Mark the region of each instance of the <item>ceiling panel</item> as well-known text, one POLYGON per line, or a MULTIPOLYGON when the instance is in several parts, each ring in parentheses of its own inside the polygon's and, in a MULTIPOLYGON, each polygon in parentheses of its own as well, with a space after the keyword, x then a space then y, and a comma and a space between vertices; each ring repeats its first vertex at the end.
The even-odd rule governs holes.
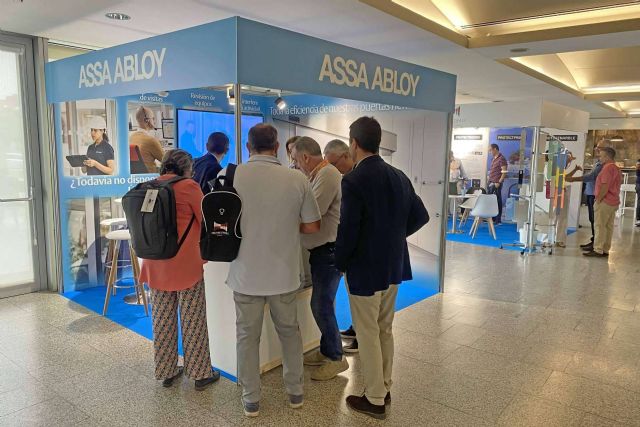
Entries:
POLYGON ((573 13, 637 3, 636 1, 624 0, 537 0, 533 1, 515 0, 430 0, 434 5, 458 27, 485 25, 492 25, 497 23, 555 15, 573 13))

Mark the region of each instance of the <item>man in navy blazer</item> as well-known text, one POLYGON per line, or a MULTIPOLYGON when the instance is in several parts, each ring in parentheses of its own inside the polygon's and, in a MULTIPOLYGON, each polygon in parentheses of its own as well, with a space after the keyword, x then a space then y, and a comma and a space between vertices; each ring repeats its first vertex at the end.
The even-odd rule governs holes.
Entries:
POLYGON ((360 348, 361 362, 365 385, 365 396, 349 396, 346 400, 348 406, 354 410, 379 419, 386 418, 385 404, 390 404, 391 377, 394 347, 392 329, 397 293, 397 285, 412 278, 408 249, 406 238, 417 231, 428 222, 429 218, 427 211, 408 178, 402 171, 387 164, 378 154, 381 137, 381 127, 373 117, 361 117, 350 125, 350 153, 356 164, 354 170, 343 177, 341 212, 335 251, 336 267, 346 275, 352 316, 360 348))
POLYGON ((210 193, 211 189, 208 183, 217 177, 220 171, 223 169, 220 163, 229 150, 229 139, 223 132, 214 132, 209 135, 206 146, 208 152, 203 156, 194 160, 194 173, 193 178, 200 186, 204 194, 210 193))

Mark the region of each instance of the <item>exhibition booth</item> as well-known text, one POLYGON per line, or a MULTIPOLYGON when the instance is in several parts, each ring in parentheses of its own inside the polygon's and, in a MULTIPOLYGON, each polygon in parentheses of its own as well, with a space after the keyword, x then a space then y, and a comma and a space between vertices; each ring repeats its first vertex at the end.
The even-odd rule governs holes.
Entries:
POLYGON ((496 230, 495 239, 486 232, 473 239, 467 235, 468 227, 450 227, 449 240, 507 248, 532 250, 537 244, 550 245, 554 243, 554 210, 567 203, 569 232, 575 231, 579 225, 582 186, 579 182, 563 185, 564 170, 569 171, 577 165, 584 165, 585 142, 589 120, 589 113, 542 100, 532 100, 525 102, 511 102, 468 104, 456 107, 453 122, 451 150, 464 167, 465 176, 464 193, 474 188, 486 193, 488 189, 487 175, 493 158, 490 148, 492 144, 497 144, 507 163, 506 176, 500 190, 502 201, 502 227, 496 230), (576 159, 566 164, 569 151, 576 159), (554 188, 558 189, 559 202, 554 193, 554 188))
MULTIPOLYGON (((151 322, 140 303, 140 296, 118 289, 108 307, 104 306, 106 280, 113 278, 123 286, 135 284, 137 266, 125 244, 107 239, 107 232, 128 228, 121 206, 121 196, 138 183, 156 178, 161 158, 166 151, 177 147, 188 151, 196 158, 205 154, 205 144, 210 132, 224 132, 230 139, 230 151, 221 164, 246 162, 249 156, 246 146, 248 130, 257 123, 270 123, 277 128, 281 145, 279 160, 286 166, 285 140, 299 134, 315 138, 323 148, 332 138, 348 142, 349 124, 361 115, 375 116, 383 127, 382 158, 407 174, 430 212, 431 222, 410 239, 414 279, 400 286, 397 310, 432 295, 442 290, 447 169, 451 119, 455 103, 455 76, 236 17, 46 64, 47 98, 53 106, 56 134, 63 285, 63 295, 96 311, 133 330, 151 339, 151 322), (96 128, 107 129, 96 145, 96 128)), ((235 315, 232 291, 225 285, 229 264, 208 262, 204 269, 212 363, 231 379, 236 376, 235 315)), ((309 308, 310 292, 303 282, 298 296, 300 324, 306 351, 318 345, 319 334, 309 308)), ((261 364, 264 371, 280 364, 280 345, 267 312, 261 345, 261 364)), ((342 327, 350 323, 346 292, 342 285, 335 308, 342 327)))

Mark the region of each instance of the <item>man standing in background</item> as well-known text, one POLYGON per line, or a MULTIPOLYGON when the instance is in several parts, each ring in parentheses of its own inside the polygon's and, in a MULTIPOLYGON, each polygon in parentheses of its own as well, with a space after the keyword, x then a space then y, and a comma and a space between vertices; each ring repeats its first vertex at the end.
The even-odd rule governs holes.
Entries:
POLYGON ((502 185, 506 177, 508 169, 508 164, 506 159, 500 152, 499 146, 496 144, 491 144, 491 151, 493 158, 489 170, 488 179, 489 177, 488 194, 496 194, 498 206, 498 215, 493 218, 494 225, 500 225, 502 217, 502 185))
POLYGON ((595 161, 593 169, 591 172, 580 177, 574 177, 573 174, 575 171, 582 170, 582 167, 578 166, 566 178, 568 182, 585 182, 585 188, 584 193, 586 198, 589 220, 591 225, 592 235, 589 243, 583 244, 582 243, 581 248, 586 251, 592 251, 595 238, 595 216, 594 207, 596 195, 595 190, 595 183, 599 174, 602 169, 602 165, 599 160, 600 150, 606 146, 604 141, 599 141, 595 148, 595 161))
POLYGON ((211 189, 209 182, 215 179, 222 168, 220 163, 229 150, 229 139, 223 132, 215 132, 209 135, 206 146, 207 152, 201 157, 194 160, 194 174, 193 178, 200 186, 204 194, 210 193, 211 189))
POLYGON ((611 246, 615 217, 617 209, 620 203, 620 191, 622 179, 621 172, 614 162, 616 153, 614 149, 606 147, 600 150, 600 161, 602 165, 602 169, 598 176, 595 186, 596 199, 595 200, 595 238, 593 249, 582 254, 589 257, 607 257, 611 246))
POLYGON ((320 348, 305 356, 304 364, 317 367, 311 374, 311 379, 321 381, 331 379, 348 369, 349 365, 343 354, 342 344, 335 312, 335 301, 338 288, 342 276, 335 266, 335 243, 338 225, 340 220, 341 184, 342 177, 339 171, 326 160, 323 160, 320 146, 314 139, 302 136, 292 146, 291 157, 296 167, 308 177, 322 217, 320 232, 302 236, 302 246, 310 252, 309 259, 313 284, 312 288, 311 307, 314 318, 321 332, 320 348))
MULTIPOLYGON (((354 167, 354 162, 351 156, 348 145, 340 139, 334 139, 327 143, 324 150, 324 159, 337 168, 342 175, 344 175, 352 171, 354 167)), ((352 324, 347 330, 340 331, 341 338, 351 341, 343 347, 343 352, 353 354, 358 353, 359 349, 355 331, 352 324)))
POLYGON ((350 125, 350 153, 357 166, 342 179, 342 200, 340 221, 336 243, 336 267, 345 273, 352 316, 361 349, 360 358, 365 387, 364 396, 350 395, 345 401, 351 409, 378 419, 386 418, 386 405, 391 403, 391 394, 394 345, 392 329, 398 286, 402 281, 411 279, 411 268, 406 238, 421 228, 428 220, 428 214, 422 202, 415 192, 412 184, 403 172, 389 165, 378 155, 381 138, 381 125, 373 117, 361 117, 350 125))

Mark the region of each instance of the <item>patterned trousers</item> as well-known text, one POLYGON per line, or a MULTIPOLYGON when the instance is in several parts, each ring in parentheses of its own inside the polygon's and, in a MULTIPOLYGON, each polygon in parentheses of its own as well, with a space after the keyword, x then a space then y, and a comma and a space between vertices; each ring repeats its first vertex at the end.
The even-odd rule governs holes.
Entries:
POLYGON ((200 281, 194 287, 180 291, 164 291, 151 289, 154 342, 155 379, 163 380, 175 376, 178 372, 178 334, 177 327, 179 306, 186 376, 195 380, 209 378, 212 374, 209 346, 209 340, 206 315, 206 306, 204 286, 204 282, 200 281))

